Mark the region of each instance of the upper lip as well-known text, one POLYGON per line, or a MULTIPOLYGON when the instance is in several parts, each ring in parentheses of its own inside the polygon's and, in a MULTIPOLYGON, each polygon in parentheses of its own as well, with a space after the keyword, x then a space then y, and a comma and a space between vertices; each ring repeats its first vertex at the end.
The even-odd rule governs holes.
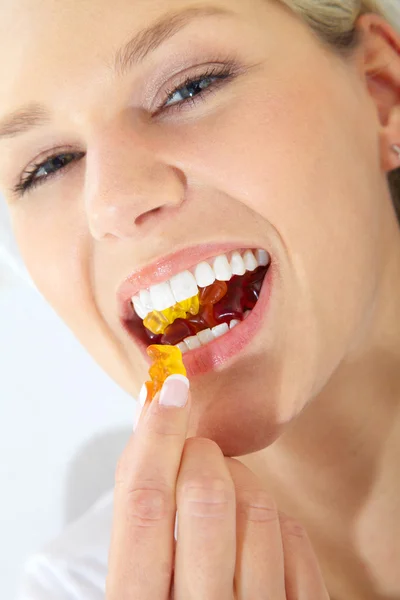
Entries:
POLYGON ((126 320, 133 316, 133 309, 131 303, 131 298, 141 290, 148 288, 152 286, 169 280, 172 276, 192 267, 203 261, 228 252, 241 248, 255 248, 254 243, 248 245, 241 243, 208 243, 184 248, 172 253, 157 259, 143 267, 132 272, 122 283, 119 287, 117 293, 117 300, 120 314, 122 318, 126 320))

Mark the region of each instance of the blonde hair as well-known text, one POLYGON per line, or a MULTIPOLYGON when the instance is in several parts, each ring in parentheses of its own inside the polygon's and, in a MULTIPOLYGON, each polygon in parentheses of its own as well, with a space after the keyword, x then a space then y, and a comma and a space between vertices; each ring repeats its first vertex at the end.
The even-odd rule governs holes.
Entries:
MULTIPOLYGON (((359 36, 355 26, 359 16, 366 13, 376 13, 385 18, 396 31, 400 34, 400 13, 399 0, 279 0, 305 21, 321 41, 343 56, 349 55, 359 42, 359 36)), ((388 174, 388 181, 397 215, 400 221, 400 167, 388 174)), ((400 139, 396 142, 400 145, 400 139)))

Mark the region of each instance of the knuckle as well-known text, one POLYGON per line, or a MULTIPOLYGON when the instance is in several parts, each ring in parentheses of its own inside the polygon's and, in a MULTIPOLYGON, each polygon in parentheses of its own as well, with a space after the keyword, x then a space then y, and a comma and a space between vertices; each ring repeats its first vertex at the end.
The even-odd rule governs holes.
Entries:
POLYGON ((222 478, 213 476, 205 475, 193 474, 193 477, 189 477, 182 486, 182 498, 186 511, 193 516, 206 517, 223 518, 227 516, 229 508, 229 503, 232 496, 232 490, 228 481, 222 478))
POLYGON ((158 524, 162 520, 167 518, 171 515, 173 508, 172 496, 168 493, 166 489, 162 489, 159 485, 156 487, 150 487, 148 483, 143 485, 137 485, 128 492, 127 499, 127 517, 130 524, 137 526, 150 526, 158 524))
POLYGON ((306 540, 308 536, 305 528, 300 522, 295 519, 284 513, 280 513, 279 517, 282 533, 287 537, 293 537, 299 539, 306 540))
POLYGON ((275 501, 265 489, 255 489, 253 490, 243 490, 238 496, 237 507, 239 513, 245 516, 246 520, 259 522, 266 521, 273 521, 278 519, 278 509, 275 501))

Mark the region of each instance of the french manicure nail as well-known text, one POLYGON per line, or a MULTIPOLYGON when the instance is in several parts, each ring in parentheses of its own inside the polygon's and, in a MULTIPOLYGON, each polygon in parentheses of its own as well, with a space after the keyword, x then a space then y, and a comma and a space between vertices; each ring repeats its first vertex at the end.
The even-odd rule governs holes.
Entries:
POLYGON ((146 401, 147 397, 147 388, 145 384, 146 383, 144 383, 141 388, 139 395, 139 400, 141 407, 143 407, 146 401))
POLYGON ((135 431, 137 427, 143 408, 143 406, 139 405, 136 409, 136 410, 133 427, 133 431, 135 431))
POLYGON ((174 533, 174 537, 177 542, 178 528, 178 511, 176 511, 175 522, 174 533))
POLYGON ((139 407, 137 408, 136 415, 134 421, 133 430, 134 432, 136 428, 140 419, 141 414, 145 403, 147 398, 147 388, 145 384, 143 384, 140 391, 138 401, 139 399, 139 407))
POLYGON ((171 406, 183 408, 186 404, 188 399, 189 385, 189 380, 184 376, 177 373, 166 378, 160 393, 159 404, 166 406, 171 406))

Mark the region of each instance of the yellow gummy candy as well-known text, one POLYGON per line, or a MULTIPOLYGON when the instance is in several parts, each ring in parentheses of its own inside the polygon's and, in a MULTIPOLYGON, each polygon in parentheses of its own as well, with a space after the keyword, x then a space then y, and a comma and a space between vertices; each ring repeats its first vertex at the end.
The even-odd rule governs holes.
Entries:
POLYGON ((175 346, 165 345, 150 345, 147 349, 147 353, 154 361, 148 372, 152 380, 146 382, 146 386, 148 393, 147 401, 151 402, 158 391, 161 390, 163 383, 168 376, 174 374, 180 374, 186 376, 186 370, 184 366, 180 349, 175 346))
POLYGON ((144 326, 148 329, 155 334, 163 334, 165 330, 168 326, 170 324, 168 319, 161 312, 157 311, 153 311, 147 315, 143 322, 144 326))
POLYGON ((169 324, 172 324, 177 318, 181 318, 185 319, 186 315, 186 313, 179 303, 177 303, 177 304, 170 308, 166 309, 163 311, 161 311, 162 313, 168 321, 169 324))
POLYGON ((180 305, 186 313, 190 313, 192 315, 196 315, 199 313, 200 307, 199 295, 196 295, 196 296, 180 302, 180 305))
POLYGON ((153 311, 144 319, 143 323, 145 327, 155 334, 164 334, 167 327, 179 318, 185 319, 187 313, 194 315, 198 314, 200 307, 199 297, 198 295, 178 303, 171 307, 162 311, 153 311))

